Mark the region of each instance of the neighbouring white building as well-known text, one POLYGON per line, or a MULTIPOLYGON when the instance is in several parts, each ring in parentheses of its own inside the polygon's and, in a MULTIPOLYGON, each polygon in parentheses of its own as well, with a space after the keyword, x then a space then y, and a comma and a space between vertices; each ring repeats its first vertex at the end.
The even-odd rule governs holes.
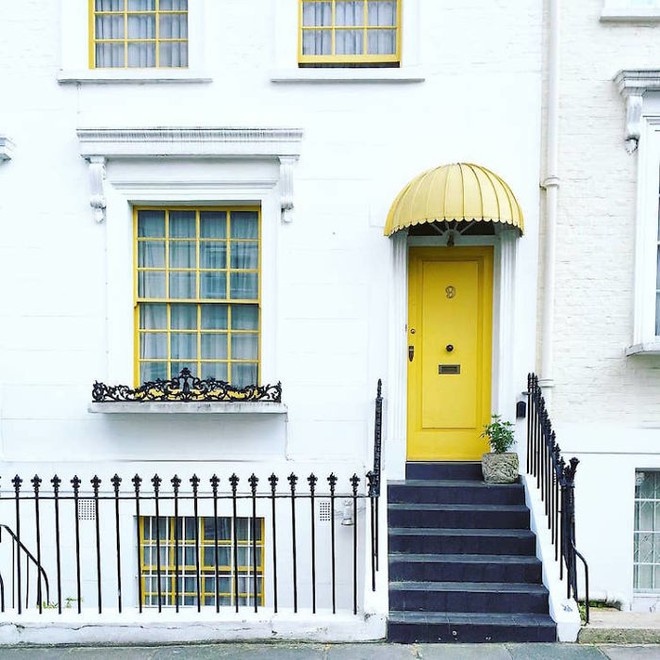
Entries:
MULTIPOLYGON (((0 14, 0 299, 0 566, 5 623, 2 641, 260 638, 373 639, 385 636, 388 613, 387 482, 405 479, 407 462, 477 461, 487 447, 480 431, 495 413, 515 423, 522 466, 526 466, 527 374, 538 373, 563 456, 579 458, 575 484, 577 546, 589 563, 592 597, 638 608, 654 607, 660 591, 660 532, 655 529, 660 488, 660 266, 658 210, 660 155, 660 3, 655 0, 520 0, 516 3, 448 0, 37 0, 6 5, 0 14), (383 383, 382 458, 374 447, 376 385, 383 383), (383 466, 379 507, 365 473, 383 466)), ((566 588, 559 578, 533 479, 525 476, 525 493, 560 640, 577 631, 577 613, 560 614, 566 588)))

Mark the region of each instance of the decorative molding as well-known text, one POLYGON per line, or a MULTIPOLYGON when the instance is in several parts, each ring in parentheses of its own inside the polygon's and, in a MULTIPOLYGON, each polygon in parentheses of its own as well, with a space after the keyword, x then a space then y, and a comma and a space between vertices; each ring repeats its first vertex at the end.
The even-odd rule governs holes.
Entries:
POLYGON ((280 166, 280 194, 281 216, 283 222, 291 222, 293 219, 294 200, 293 175, 293 171, 294 165, 298 159, 297 156, 279 156, 280 166))
POLYGON ((12 140, 6 136, 0 134, 0 163, 11 160, 13 156, 14 148, 15 146, 12 140))
POLYGON ((106 160, 112 158, 157 158, 168 157, 203 158, 278 159, 280 167, 280 204, 282 221, 292 222, 294 203, 294 164, 299 158, 303 132, 300 128, 252 128, 156 127, 151 128, 81 128, 77 130, 81 155, 89 162, 91 190, 90 203, 95 211, 94 216, 99 223, 104 220, 106 203, 103 188, 106 160))
POLYGON ((660 7, 634 7, 622 0, 616 3, 607 3, 601 12, 600 19, 603 22, 655 22, 660 21, 660 7))
POLYGON ((620 93, 626 100, 625 144, 627 152, 631 154, 638 148, 641 132, 641 123, 643 112, 643 97, 646 92, 653 91, 660 91, 660 70, 655 69, 647 70, 621 70, 616 74, 614 81, 620 93))
POLYGON ((274 128, 255 128, 155 127, 153 128, 79 128, 77 132, 83 157, 102 155, 106 157, 219 157, 262 157, 299 156, 303 133, 302 129, 274 128))
POLYGON ((104 184, 106 173, 106 159, 101 156, 92 156, 87 159, 89 164, 90 200, 90 205, 93 210, 93 216, 97 223, 105 221, 106 201, 104 190, 104 184))

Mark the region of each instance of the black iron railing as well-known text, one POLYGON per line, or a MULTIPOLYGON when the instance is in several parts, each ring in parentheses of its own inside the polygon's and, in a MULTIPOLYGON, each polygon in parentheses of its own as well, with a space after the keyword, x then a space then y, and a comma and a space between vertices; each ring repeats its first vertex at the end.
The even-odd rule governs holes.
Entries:
MULTIPOLYGON (((186 606, 205 611, 268 607, 276 612, 282 608, 358 612, 364 573, 360 556, 363 543, 371 543, 372 554, 378 550, 373 506, 377 501, 377 471, 369 476, 368 493, 360 488, 361 480, 356 474, 340 479, 333 473, 321 479, 312 473, 303 479, 292 473, 281 479, 275 473, 262 480, 254 474, 241 480, 235 473, 227 478, 191 476, 186 482, 176 475, 166 481, 157 474, 147 480, 138 475, 126 480, 116 474, 108 480, 75 477, 65 482, 55 474, 47 488, 37 474, 27 483, 17 475, 8 490, 0 492, 0 516, 12 523, 13 530, 0 526, 11 537, 13 545, 37 568, 37 599, 22 599, 29 586, 19 558, 12 562, 12 590, 18 596, 13 608, 18 614, 30 608, 61 613, 66 608, 94 607, 100 613, 108 609, 120 612, 128 607, 176 611, 186 606), (58 594, 51 603, 47 573, 58 594), (370 506, 371 516, 364 515, 370 506)), ((0 543, 0 569, 7 561, 0 543)), ((373 587, 377 566, 371 561, 373 587)), ((0 591, 6 586, 0 578, 0 591)))
POLYGON ((377 393, 375 401, 374 436, 373 461, 373 469, 367 473, 368 489, 370 504, 371 555, 372 591, 376 591, 376 573, 379 569, 379 502, 381 483, 382 428, 382 382, 379 378, 377 385, 377 393))
POLYGON ((578 601, 577 559, 583 563, 585 578, 585 606, 586 622, 589 623, 589 578, 587 562, 576 547, 575 512, 575 499, 574 488, 576 471, 579 460, 575 457, 566 462, 562 456, 549 416, 544 398, 536 374, 528 374, 527 461, 527 473, 534 477, 544 503, 551 538, 555 551, 555 560, 559 563, 560 579, 566 574, 567 598, 573 597, 578 601))
MULTIPOLYGON (((4 524, 0 524, 0 545, 3 540, 3 534, 7 534, 11 542, 12 608, 16 608, 20 613, 24 607, 28 608, 30 604, 30 582, 31 568, 35 570, 36 590, 36 598, 35 603, 36 607, 41 607, 44 596, 49 601, 49 585, 47 576, 38 559, 20 541, 14 531, 4 524), (22 586, 24 586, 25 606, 22 600, 22 586), (21 564, 23 558, 25 562, 25 567, 21 564)), ((5 613, 5 583, 2 574, 0 574, 0 611, 5 613)))

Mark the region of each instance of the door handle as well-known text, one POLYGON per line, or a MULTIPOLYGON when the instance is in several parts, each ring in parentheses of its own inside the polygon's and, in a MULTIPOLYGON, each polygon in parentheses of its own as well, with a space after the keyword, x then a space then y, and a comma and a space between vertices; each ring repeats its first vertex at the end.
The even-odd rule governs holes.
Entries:
POLYGON ((415 347, 413 345, 409 345, 408 348, 408 357, 410 362, 412 362, 414 358, 415 347))

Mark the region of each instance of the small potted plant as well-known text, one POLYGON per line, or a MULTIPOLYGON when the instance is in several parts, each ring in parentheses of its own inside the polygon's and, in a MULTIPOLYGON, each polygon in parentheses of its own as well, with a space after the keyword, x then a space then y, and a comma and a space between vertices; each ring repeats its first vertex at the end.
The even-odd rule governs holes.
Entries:
POLYGON ((485 483, 513 483, 517 480, 519 472, 519 458, 517 453, 509 451, 515 443, 514 432, 514 426, 511 422, 502 420, 500 415, 493 415, 491 423, 485 426, 481 436, 487 438, 491 448, 491 453, 485 453, 482 457, 482 470, 485 483))

